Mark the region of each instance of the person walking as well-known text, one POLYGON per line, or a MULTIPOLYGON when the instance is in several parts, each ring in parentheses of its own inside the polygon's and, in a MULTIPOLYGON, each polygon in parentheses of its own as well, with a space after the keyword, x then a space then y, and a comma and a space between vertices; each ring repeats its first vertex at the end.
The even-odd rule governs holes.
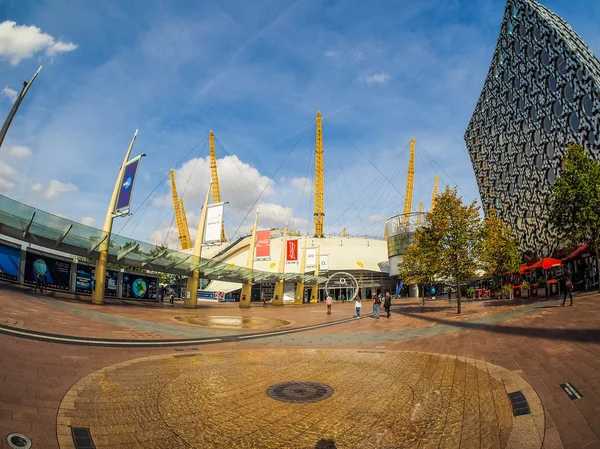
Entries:
POLYGON ((381 303, 381 298, 374 292, 372 296, 373 296, 373 312, 376 319, 379 319, 379 306, 381 303))
POLYGON ((332 303, 332 297, 329 295, 328 294, 326 299, 327 311, 327 315, 331 315, 332 303))
POLYGON ((34 289, 34 293, 38 291, 37 290, 39 287, 40 293, 43 293, 43 290, 42 277, 40 273, 38 273, 36 277, 36 283, 34 289))
POLYGON ((450 301, 452 298, 452 292, 451 288, 449 288, 447 294, 448 292, 448 300, 450 301))
POLYGON ((386 313, 386 317, 389 318, 391 317, 390 308, 391 310, 391 296, 389 291, 387 291, 385 296, 384 303, 384 309, 386 313))
POLYGON ((361 295, 357 295, 355 299, 356 319, 360 318, 360 315, 362 304, 360 296, 361 295))
POLYGON ((564 307, 566 301, 567 295, 568 294, 570 298, 570 306, 574 305, 573 304, 572 290, 573 286, 571 278, 571 274, 567 271, 561 278, 560 285, 563 290, 563 301, 562 306, 564 307))

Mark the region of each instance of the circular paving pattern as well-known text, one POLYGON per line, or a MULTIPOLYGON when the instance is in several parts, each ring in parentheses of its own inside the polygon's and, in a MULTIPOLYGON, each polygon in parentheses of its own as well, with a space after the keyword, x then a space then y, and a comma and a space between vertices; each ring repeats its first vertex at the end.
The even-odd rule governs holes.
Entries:
MULTIPOLYGON (((70 435, 70 426, 89 427, 97 449, 116 443, 132 447, 223 448, 372 448, 433 447, 540 448, 544 429, 544 416, 539 399, 531 387, 516 374, 486 362, 453 356, 417 352, 301 349, 297 350, 267 350, 188 354, 184 357, 161 356, 135 360, 105 368, 87 376, 74 385, 62 401, 58 416, 58 435, 70 435), (275 400, 266 393, 270 388, 290 397, 307 397, 328 387, 332 390, 328 396, 316 402, 300 403, 275 400), (507 393, 519 390, 523 392, 529 403, 532 415, 514 417, 507 393), (307 383, 301 385, 287 382, 299 379, 307 383)), ((74 448, 67 438, 59 438, 61 448, 74 448)))
POLYGON ((188 316, 178 316, 174 318, 177 320, 186 323, 204 327, 217 328, 251 329, 279 328, 290 324, 290 322, 285 320, 259 317, 224 316, 198 316, 190 315, 188 316))
POLYGON ((271 386, 267 390, 267 394, 272 398, 283 402, 300 403, 307 403, 316 402, 327 398, 333 393, 333 389, 330 386, 313 382, 285 382, 271 386))

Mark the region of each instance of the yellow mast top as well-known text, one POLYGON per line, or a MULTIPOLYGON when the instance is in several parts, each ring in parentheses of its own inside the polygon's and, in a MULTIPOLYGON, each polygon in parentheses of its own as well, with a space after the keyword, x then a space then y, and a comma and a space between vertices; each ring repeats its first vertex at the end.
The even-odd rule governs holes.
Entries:
POLYGON ((187 248, 182 248, 185 249, 191 248, 191 240, 188 223, 187 224, 187 219, 184 206, 184 202, 183 198, 180 199, 181 211, 181 219, 183 227, 183 231, 187 244, 187 248))
MULTIPOLYGON (((210 155, 211 169, 212 191, 212 195, 213 203, 217 203, 221 202, 220 191, 218 177, 217 164, 215 148, 214 141, 214 135, 212 129, 209 134, 210 140, 210 155)), ((224 224, 224 220, 222 223, 221 241, 226 241, 224 224)))
POLYGON ((314 237, 323 237, 324 223, 324 169, 323 152, 322 129, 322 120, 320 111, 318 111, 316 119, 316 148, 315 169, 314 212, 314 237))
POLYGON ((434 187, 433 191, 432 200, 431 211, 433 211, 435 207, 436 202, 436 198, 438 194, 438 182, 439 178, 437 174, 435 177, 434 187))
POLYGON ((187 221, 185 221, 185 227, 184 224, 184 219, 182 214, 183 198, 180 203, 176 187, 174 172, 173 168, 170 171, 173 202, 180 243, 183 250, 191 248, 191 242, 189 236, 189 229, 186 233, 187 221))
POLYGON ((422 208, 423 204, 424 203, 420 202, 419 207, 419 213, 417 217, 417 224, 420 224, 422 221, 422 208))
POLYGON ((415 141, 413 137, 410 143, 410 156, 408 168, 408 174, 407 179, 405 201, 404 206, 404 210, 403 223, 407 225, 410 223, 409 216, 412 210, 412 200, 414 184, 414 167, 415 145, 415 141))

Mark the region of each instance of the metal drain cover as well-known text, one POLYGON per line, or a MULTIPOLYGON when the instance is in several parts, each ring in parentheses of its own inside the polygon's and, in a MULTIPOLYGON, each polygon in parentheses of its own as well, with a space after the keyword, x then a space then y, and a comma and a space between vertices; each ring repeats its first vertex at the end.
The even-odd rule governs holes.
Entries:
POLYGON ((32 445, 31 440, 26 436, 22 434, 18 433, 12 433, 7 436, 7 441, 11 449, 30 449, 32 445))
POLYGON ((283 402, 300 403, 310 403, 319 401, 327 398, 333 393, 333 389, 328 385, 312 382, 299 381, 297 382, 292 381, 273 385, 267 389, 267 394, 272 398, 283 402))

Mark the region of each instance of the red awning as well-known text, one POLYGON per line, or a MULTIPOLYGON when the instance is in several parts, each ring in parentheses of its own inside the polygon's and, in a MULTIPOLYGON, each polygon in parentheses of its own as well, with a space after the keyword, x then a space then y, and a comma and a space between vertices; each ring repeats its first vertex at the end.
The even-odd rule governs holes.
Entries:
POLYGON ((562 264, 561 260, 557 259, 550 258, 546 258, 537 262, 530 266, 525 268, 525 271, 532 271, 541 269, 546 270, 554 267, 561 266, 562 264))
POLYGON ((526 266, 521 266, 519 271, 521 275, 525 273, 525 271, 530 267, 526 266))
POLYGON ((566 257, 561 259, 563 263, 564 262, 571 260, 584 253, 585 253, 585 251, 589 249, 589 244, 585 243, 572 252, 569 256, 566 257))

